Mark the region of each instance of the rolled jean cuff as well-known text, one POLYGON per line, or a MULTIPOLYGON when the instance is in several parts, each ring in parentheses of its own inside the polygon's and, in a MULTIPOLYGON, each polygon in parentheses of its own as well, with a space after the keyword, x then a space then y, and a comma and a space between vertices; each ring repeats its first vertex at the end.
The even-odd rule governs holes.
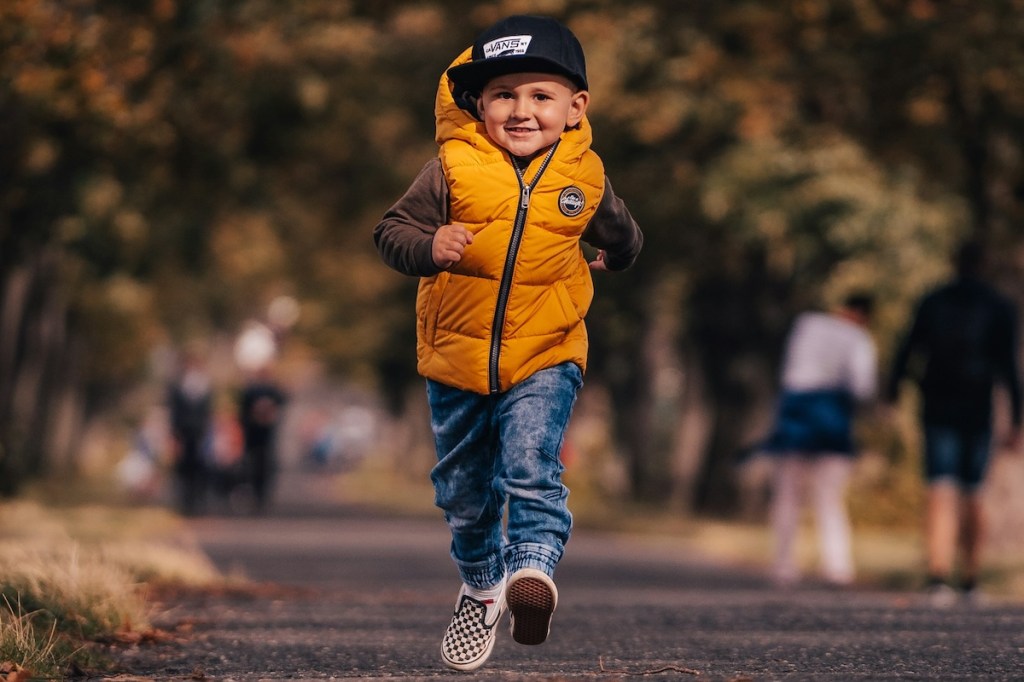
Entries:
POLYGON ((563 553, 563 549, 536 543, 517 543, 506 547, 505 552, 505 565, 510 575, 523 568, 533 568, 543 572, 549 576, 553 576, 556 567, 563 553))
POLYGON ((500 557, 478 562, 464 562, 453 557, 458 568, 460 576, 465 584, 475 589, 487 589, 500 583, 505 575, 505 566, 500 557))

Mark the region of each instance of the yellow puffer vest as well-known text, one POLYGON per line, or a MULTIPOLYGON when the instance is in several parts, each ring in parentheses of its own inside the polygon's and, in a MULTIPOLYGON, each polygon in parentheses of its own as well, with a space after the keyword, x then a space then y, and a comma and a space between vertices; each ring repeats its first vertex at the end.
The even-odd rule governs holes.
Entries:
MULTIPOLYGON (((483 394, 505 391, 538 371, 569 360, 586 369, 588 342, 584 319, 593 298, 593 283, 578 240, 601 201, 604 189, 604 168, 598 156, 590 150, 591 130, 585 118, 578 129, 565 132, 549 154, 534 159, 520 178, 507 152, 488 139, 483 124, 455 105, 446 75, 441 77, 435 108, 440 158, 451 196, 450 222, 464 224, 475 236, 459 263, 448 271, 421 279, 417 299, 417 343, 418 371, 426 377, 457 388, 483 394)), ((469 49, 452 64, 469 61, 469 49)))

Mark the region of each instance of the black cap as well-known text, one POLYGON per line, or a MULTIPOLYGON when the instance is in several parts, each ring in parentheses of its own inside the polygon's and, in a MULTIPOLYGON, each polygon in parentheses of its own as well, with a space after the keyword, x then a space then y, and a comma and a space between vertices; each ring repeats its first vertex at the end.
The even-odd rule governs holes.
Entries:
POLYGON ((567 27, 549 17, 517 15, 505 18, 484 31, 475 41, 472 51, 472 61, 449 68, 447 74, 454 86, 454 95, 457 102, 467 94, 478 94, 489 80, 497 76, 513 73, 535 72, 563 75, 584 91, 588 89, 584 52, 577 38, 567 27))

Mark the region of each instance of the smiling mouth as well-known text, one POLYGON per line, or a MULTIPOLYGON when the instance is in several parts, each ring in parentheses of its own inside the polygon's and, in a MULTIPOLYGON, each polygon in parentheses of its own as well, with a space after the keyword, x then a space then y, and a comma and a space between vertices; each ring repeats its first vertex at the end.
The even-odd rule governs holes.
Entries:
POLYGON ((511 134, 525 134, 535 132, 534 129, 519 127, 511 127, 506 129, 506 131, 511 134))

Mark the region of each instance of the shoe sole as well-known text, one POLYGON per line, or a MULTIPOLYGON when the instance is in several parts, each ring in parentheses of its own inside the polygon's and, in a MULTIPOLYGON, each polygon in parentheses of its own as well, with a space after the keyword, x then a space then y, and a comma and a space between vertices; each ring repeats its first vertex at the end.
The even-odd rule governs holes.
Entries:
POLYGON ((512 617, 512 636, 517 643, 528 645, 537 645, 543 643, 548 636, 551 618, 555 607, 555 597, 549 585, 539 578, 524 577, 514 581, 507 589, 506 603, 512 617))

